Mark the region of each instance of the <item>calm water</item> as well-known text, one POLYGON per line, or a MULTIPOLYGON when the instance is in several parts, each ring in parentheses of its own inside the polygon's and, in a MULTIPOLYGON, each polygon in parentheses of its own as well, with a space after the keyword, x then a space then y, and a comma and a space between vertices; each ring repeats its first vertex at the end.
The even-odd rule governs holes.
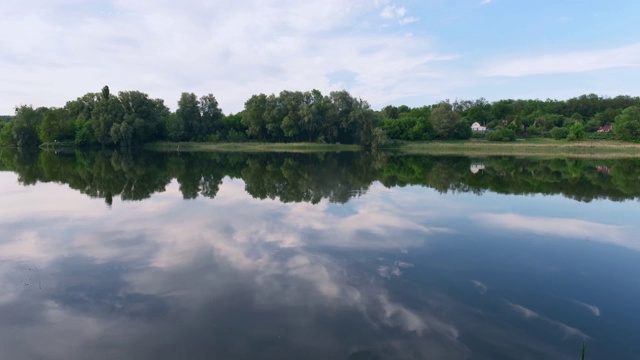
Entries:
POLYGON ((169 154, 104 152, 55 154, 4 151, 0 155, 0 247, 0 359, 540 359, 579 359, 582 342, 587 342, 587 359, 640 359, 640 222, 640 160, 551 160, 339 154, 169 154))

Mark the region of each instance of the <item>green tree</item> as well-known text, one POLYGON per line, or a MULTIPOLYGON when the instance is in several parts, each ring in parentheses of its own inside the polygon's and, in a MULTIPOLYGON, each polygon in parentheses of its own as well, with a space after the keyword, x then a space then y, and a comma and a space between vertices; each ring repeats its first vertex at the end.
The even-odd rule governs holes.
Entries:
POLYGON ((213 133, 221 131, 224 125, 223 121, 224 115, 222 111, 219 107, 218 101, 216 99, 211 93, 207 95, 203 96, 199 99, 199 105, 201 116, 201 129, 198 138, 201 140, 205 140, 213 133))
POLYGON ((17 108, 12 128, 13 137, 17 147, 35 147, 39 145, 40 141, 38 135, 38 128, 47 109, 43 108, 34 109, 30 106, 23 105, 17 108))
POLYGON ((92 117, 92 112, 96 107, 100 99, 100 93, 88 93, 74 100, 67 102, 64 108, 68 114, 69 119, 74 121, 74 126, 75 132, 74 137, 74 141, 77 146, 83 146, 94 145, 98 142, 95 136, 94 127, 94 121, 92 117))
POLYGON ((632 106, 623 110, 622 113, 615 118, 614 127, 614 133, 617 139, 627 141, 635 141, 640 140, 640 106, 632 106))
POLYGON ((584 139, 585 135, 585 126, 580 122, 576 122, 570 129, 570 134, 577 140, 579 140, 584 139))
POLYGON ((188 93, 184 92, 181 95, 176 112, 177 119, 184 127, 184 138, 180 140, 197 140, 201 130, 202 130, 201 123, 201 119, 200 104, 197 97, 194 93, 188 93))
POLYGON ((165 120, 165 126, 167 137, 170 141, 182 141, 186 139, 185 126, 184 122, 175 113, 171 113, 165 120))
MULTIPOLYGON (((303 105, 307 106, 304 102, 304 97, 303 93, 299 92, 282 91, 279 96, 278 102, 281 104, 282 113, 283 117, 279 120, 281 129, 285 137, 291 140, 295 141, 299 139, 299 134, 303 131, 302 127, 303 115, 308 115, 301 112, 303 105)), ((308 113, 310 109, 306 109, 308 113)))
POLYGON ((51 109, 45 113, 38 129, 39 138, 41 142, 52 142, 55 140, 64 140, 73 139, 75 135, 75 125, 68 115, 68 112, 63 108, 59 109, 51 109))
POLYGON ((124 114, 121 121, 113 124, 110 131, 112 143, 127 147, 132 146, 138 146, 144 143, 160 139, 164 132, 163 128, 164 120, 170 113, 168 109, 160 99, 150 99, 147 94, 137 91, 123 91, 118 94, 119 101, 123 109, 124 114))
POLYGON ((265 117, 267 110, 267 95, 263 94, 255 95, 248 99, 245 103, 242 119, 242 123, 247 129, 246 131, 249 136, 259 140, 266 140, 267 136, 266 121, 265 117))
POLYGON ((13 127, 14 123, 12 122, 9 122, 2 124, 0 130, 0 146, 16 146, 16 143, 13 134, 13 127))
POLYGON ((453 111, 451 104, 444 102, 437 105, 433 110, 430 117, 431 124, 432 122, 435 137, 439 139, 469 139, 471 136, 471 128, 459 113, 453 111))
POLYGON ((124 115, 124 110, 118 98, 110 94, 109 86, 104 86, 98 100, 91 113, 91 119, 96 140, 103 146, 113 144, 111 129, 112 129, 113 125, 121 123, 124 115))
POLYGON ((383 118, 394 119, 398 119, 399 117, 399 112, 397 107, 390 105, 387 106, 380 110, 380 112, 383 118))

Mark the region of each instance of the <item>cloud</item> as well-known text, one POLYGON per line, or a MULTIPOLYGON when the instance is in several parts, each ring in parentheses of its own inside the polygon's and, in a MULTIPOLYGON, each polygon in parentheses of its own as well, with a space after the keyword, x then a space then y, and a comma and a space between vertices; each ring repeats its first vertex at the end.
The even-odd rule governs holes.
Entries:
POLYGON ((630 45, 614 48, 589 51, 582 51, 570 52, 562 54, 552 54, 507 60, 498 60, 480 70, 480 75, 491 77, 495 76, 518 77, 533 75, 565 73, 578 73, 594 71, 613 68, 640 67, 640 43, 635 43, 630 45))
POLYGON ((508 305, 514 310, 519 313, 526 318, 536 318, 541 317, 535 311, 531 310, 520 305, 514 304, 513 304, 509 302, 508 305))
POLYGON ((584 339, 589 339, 590 337, 579 329, 569 326, 561 322, 543 316, 532 310, 520 305, 511 303, 507 301, 507 303, 510 308, 524 317, 528 319, 538 319, 551 325, 561 330, 565 337, 576 337, 584 339))
MULTIPOLYGON (((50 220, 56 227, 44 220, 51 209, 18 208, 14 218, 0 217, 0 238, 7 239, 0 247, 0 279, 14 281, 22 264, 37 263, 42 272, 48 274, 47 291, 42 291, 33 308, 40 309, 41 322, 18 323, 11 330, 23 339, 48 338, 53 333, 65 334, 66 346, 55 348, 61 357, 72 348, 80 353, 82 344, 109 342, 122 335, 106 330, 115 326, 126 328, 129 335, 149 333, 147 326, 155 327, 154 334, 181 326, 199 324, 189 316, 223 322, 222 316, 206 317, 212 311, 225 312, 225 301, 231 302, 229 313, 243 313, 251 324, 239 339, 255 330, 253 325, 269 323, 268 334, 288 326, 296 333, 310 328, 307 324, 330 313, 354 317, 345 319, 365 328, 381 328, 415 335, 397 345, 417 346, 426 342, 451 345, 449 351, 460 348, 457 329, 442 318, 440 312, 422 307, 418 311, 387 294, 384 281, 375 278, 375 264, 358 269, 325 252, 328 247, 364 249, 368 238, 361 233, 371 227, 373 234, 402 236, 405 227, 418 232, 413 238, 420 238, 431 231, 421 223, 424 213, 395 215, 383 206, 386 192, 380 189, 371 193, 372 197, 356 199, 359 206, 343 217, 353 219, 344 223, 334 214, 326 200, 315 206, 307 204, 285 204, 275 200, 256 200, 246 193, 241 181, 226 178, 214 200, 203 198, 183 202, 176 181, 171 182, 165 191, 141 202, 124 202, 116 198, 112 210, 99 211, 98 216, 78 214, 74 217, 62 212, 50 220), (125 316, 128 312, 145 311, 154 301, 161 301, 167 311, 180 313, 182 320, 166 319, 164 313, 155 315, 152 324, 125 316), (338 236, 339 242, 305 236, 305 229, 324 228, 324 223, 336 230, 327 236, 338 236), (371 226, 361 220, 363 210, 376 217, 386 213, 390 219, 379 218, 380 226, 371 226), (29 231, 20 231, 21 221, 30 223, 29 231), (266 314, 277 319, 262 322, 260 316, 266 314), (70 332, 81 332, 83 337, 68 338, 70 332), (170 206, 155 206, 169 202, 170 206), (423 333, 437 336, 422 337, 423 333)), ((15 306, 30 295, 14 284, 0 298, 0 305, 15 306)), ((390 248, 423 243, 419 241, 380 241, 372 243, 371 248, 390 248)), ((412 268, 412 264, 397 260, 389 267, 398 270, 412 268)), ((59 196, 68 196, 76 191, 58 185, 59 196)), ((23 351, 44 345, 28 343, 19 346, 23 351)), ((0 190, 2 194, 18 186, 15 182, 0 190)), ((155 337, 149 343, 156 344, 161 341, 155 337)), ((294 343, 296 334, 286 340, 294 343)), ((390 346, 379 341, 375 346, 390 346)))
POLYGON ((402 25, 412 23, 420 20, 416 17, 405 17, 401 19, 400 18, 399 23, 402 25))
POLYGON ((398 277, 402 275, 402 269, 406 269, 415 266, 412 264, 396 260, 392 265, 380 265, 377 269, 379 275, 384 278, 390 279, 392 275, 398 277))
POLYGON ((408 10, 404 7, 399 7, 394 4, 390 4, 385 7, 380 14, 380 18, 391 20, 389 19, 398 20, 399 25, 403 25, 418 21, 419 21, 419 18, 411 16, 407 16, 408 10))
POLYGON ((487 292, 488 288, 485 284, 477 280, 471 280, 471 283, 478 288, 478 289, 481 294, 485 294, 487 292))
MULTIPOLYGON (((0 113, 12 113, 14 105, 26 103, 38 106, 59 106, 88 92, 98 92, 106 83, 115 91, 136 89, 163 99, 173 110, 182 90, 199 94, 214 93, 225 113, 241 111, 247 98, 256 93, 277 93, 282 90, 308 90, 316 88, 324 93, 345 89, 379 107, 394 99, 424 94, 424 83, 431 83, 435 89, 437 80, 445 72, 438 64, 452 57, 436 52, 427 38, 413 37, 394 31, 371 31, 371 17, 377 17, 384 5, 375 0, 304 2, 288 0, 226 2, 218 1, 191 0, 184 3, 158 1, 151 8, 145 1, 107 1, 99 8, 95 5, 73 6, 74 2, 55 3, 42 1, 37 3, 5 2, 0 5, 0 13, 15 14, 0 21, 0 40, 3 50, 0 56, 0 80, 12 84, 11 89, 0 89, 0 113), (331 81, 331 73, 354 73, 353 81, 345 83, 331 81)), ((388 14, 403 25, 415 21, 405 8, 394 7, 388 14)), ((449 82, 444 75, 443 86, 449 82)))
POLYGON ((601 315, 601 311, 600 310, 597 306, 584 303, 576 300, 572 300, 572 302, 590 311, 594 316, 598 317, 601 315))
POLYGON ((385 19, 393 19, 400 18, 404 17, 407 12, 405 7, 396 7, 398 6, 392 4, 385 7, 380 14, 381 17, 385 19))
POLYGON ((628 233, 628 228, 619 226, 587 221, 578 219, 526 216, 511 213, 501 214, 484 213, 473 216, 476 221, 485 226, 496 227, 503 229, 528 232, 541 235, 549 235, 558 237, 582 239, 625 247, 635 250, 640 250, 640 242, 628 233))
POLYGON ((489 4, 493 2, 493 0, 482 0, 480 3, 480 5, 485 5, 489 4))

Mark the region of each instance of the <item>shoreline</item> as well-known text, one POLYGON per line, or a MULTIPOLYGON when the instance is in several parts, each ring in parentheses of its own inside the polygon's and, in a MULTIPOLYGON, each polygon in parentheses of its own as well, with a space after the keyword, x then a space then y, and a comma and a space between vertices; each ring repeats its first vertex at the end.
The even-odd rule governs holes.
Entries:
POLYGON ((640 144, 630 143, 612 140, 586 140, 574 142, 569 142, 561 140, 545 139, 535 139, 531 140, 518 140, 514 142, 505 143, 476 140, 448 141, 414 142, 407 142, 397 148, 400 152, 409 154, 456 155, 475 156, 479 155, 490 156, 498 156, 502 155, 511 156, 579 157, 602 158, 619 158, 640 157, 640 144))
POLYGON ((153 143, 145 144, 143 148, 147 150, 166 152, 206 152, 210 151, 231 152, 343 152, 347 151, 351 152, 358 151, 362 149, 359 145, 339 144, 301 143, 279 143, 257 142, 241 142, 233 143, 221 142, 217 143, 205 142, 201 143, 197 142, 157 142, 153 143))
MULTIPOLYGON (((530 139, 507 143, 493 142, 482 140, 436 141, 418 141, 400 142, 378 149, 383 152, 394 152, 405 154, 484 156, 504 156, 588 157, 595 158, 640 157, 640 144, 630 143, 612 140, 586 140, 574 142, 549 139, 530 139)), ((282 143, 248 142, 232 143, 160 142, 147 144, 143 148, 154 151, 169 152, 177 151, 192 152, 222 151, 227 152, 327 152, 362 151, 360 145, 306 143, 282 143)))
MULTIPOLYGON (((624 142, 615 140, 587 140, 571 142, 563 140, 545 139, 535 138, 506 143, 472 139, 468 140, 438 141, 398 141, 378 149, 379 152, 415 155, 449 155, 474 156, 564 157, 589 158, 640 158, 640 144, 624 142)), ((363 151, 362 146, 349 144, 289 143, 249 142, 220 142, 216 143, 184 142, 157 142, 145 144, 141 149, 160 152, 271 152, 298 153, 351 152, 363 151)), ((49 143, 40 145, 41 150, 50 151, 70 151, 84 148, 68 143, 61 143, 53 144, 49 143)), ((96 149, 100 147, 90 147, 86 149, 96 149)))

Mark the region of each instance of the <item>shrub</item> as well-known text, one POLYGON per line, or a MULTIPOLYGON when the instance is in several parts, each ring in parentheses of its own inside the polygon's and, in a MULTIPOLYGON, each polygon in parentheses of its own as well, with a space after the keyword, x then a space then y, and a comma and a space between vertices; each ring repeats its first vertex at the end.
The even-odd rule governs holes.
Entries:
POLYGON ((507 128, 503 128, 487 133, 486 138, 487 140, 492 141, 499 141, 506 142, 515 141, 516 139, 516 134, 514 130, 507 128))
POLYGON ((552 138, 559 140, 561 139, 565 139, 569 135, 570 131, 568 128, 564 127, 554 127, 551 131, 550 133, 552 138))

